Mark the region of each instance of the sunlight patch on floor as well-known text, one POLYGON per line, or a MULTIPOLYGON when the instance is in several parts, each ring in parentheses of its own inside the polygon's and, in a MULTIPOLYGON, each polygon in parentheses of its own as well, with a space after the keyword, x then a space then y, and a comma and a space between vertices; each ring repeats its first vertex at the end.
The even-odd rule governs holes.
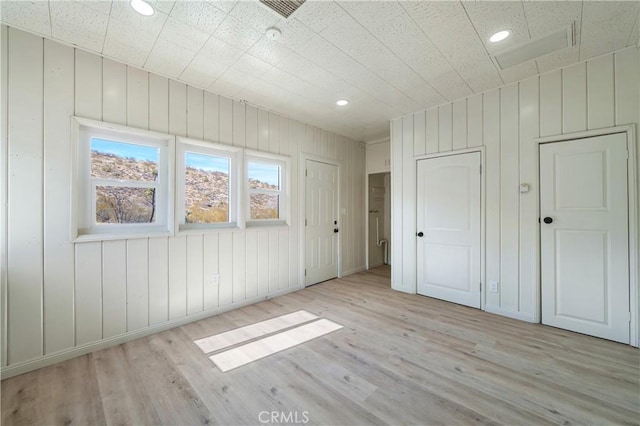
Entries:
POLYGON ((202 351, 208 354, 214 352, 240 344, 254 339, 272 334, 319 318, 320 317, 303 310, 295 312, 225 332, 194 341, 202 351))
POLYGON ((326 319, 319 319, 319 320, 272 335, 216 354, 210 357, 213 363, 223 372, 231 370, 268 356, 293 347, 343 328, 343 326, 326 319))

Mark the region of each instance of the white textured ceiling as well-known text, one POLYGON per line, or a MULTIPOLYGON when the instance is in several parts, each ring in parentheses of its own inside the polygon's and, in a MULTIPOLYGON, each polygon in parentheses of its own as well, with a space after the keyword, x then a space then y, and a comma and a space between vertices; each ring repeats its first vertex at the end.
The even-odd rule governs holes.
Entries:
POLYGON ((150 1, 157 10, 153 17, 143 17, 132 10, 127 1, 2 1, 0 15, 3 23, 61 41, 236 99, 248 102, 359 140, 371 140, 387 135, 389 119, 476 93, 628 46, 640 44, 640 1, 604 1, 325 1, 309 0, 287 20, 267 9, 256 0, 202 1, 150 1), (491 60, 490 54, 571 24, 576 24, 577 46, 500 72, 491 60), (495 46, 486 41, 492 33, 503 28, 512 29, 512 37, 495 46), (283 36, 275 42, 263 35, 270 25, 280 28, 283 36), (344 98, 352 102, 346 107, 336 107, 335 100, 344 98))

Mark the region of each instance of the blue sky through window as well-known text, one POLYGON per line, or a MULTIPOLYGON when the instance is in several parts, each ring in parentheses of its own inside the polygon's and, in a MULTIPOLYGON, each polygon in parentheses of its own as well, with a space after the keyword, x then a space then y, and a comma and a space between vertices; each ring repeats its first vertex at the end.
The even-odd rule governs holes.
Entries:
POLYGON ((115 155, 120 157, 131 158, 141 161, 152 161, 156 163, 158 162, 158 148, 141 145, 111 141, 98 138, 91 138, 91 151, 115 155))
POLYGON ((265 182, 271 185, 279 186, 279 166, 271 164, 259 163, 253 163, 249 162, 248 167, 248 177, 251 179, 255 179, 259 181, 265 182))
POLYGON ((207 155, 188 152, 185 155, 185 166, 210 172, 221 172, 227 174, 229 173, 229 158, 218 157, 207 155))

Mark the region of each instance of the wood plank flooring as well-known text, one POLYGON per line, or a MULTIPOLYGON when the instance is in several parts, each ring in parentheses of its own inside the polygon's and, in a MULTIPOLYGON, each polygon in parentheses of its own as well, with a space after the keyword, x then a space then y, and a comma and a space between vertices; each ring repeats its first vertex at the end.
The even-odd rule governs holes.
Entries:
POLYGON ((507 425, 554 424, 640 424, 640 351, 624 345, 540 325, 529 324, 437 300, 390 291, 388 266, 370 271, 323 283, 297 292, 5 380, 1 384, 2 425, 41 425, 158 424, 173 425, 290 423, 345 425, 376 424, 503 424, 507 425), (302 309, 345 326, 339 331, 222 374, 196 345, 195 340, 302 309))

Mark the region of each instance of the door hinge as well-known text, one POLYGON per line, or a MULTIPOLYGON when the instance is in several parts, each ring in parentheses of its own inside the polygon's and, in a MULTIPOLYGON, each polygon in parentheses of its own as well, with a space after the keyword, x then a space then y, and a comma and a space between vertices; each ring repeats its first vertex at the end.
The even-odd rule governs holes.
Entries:
POLYGON ((305 176, 308 176, 308 169, 305 169, 305 176))
POLYGON ((306 278, 307 275, 307 269, 305 269, 304 274, 306 278))
POLYGON ((480 174, 482 174, 482 165, 481 163, 479 167, 480 170, 480 174))
POLYGON ((480 282, 480 292, 482 292, 482 282, 480 282))
POLYGON ((631 312, 628 312, 628 322, 631 322, 632 318, 631 312))
POLYGON ((308 222, 306 218, 305 220, 305 225, 306 227, 308 222))

